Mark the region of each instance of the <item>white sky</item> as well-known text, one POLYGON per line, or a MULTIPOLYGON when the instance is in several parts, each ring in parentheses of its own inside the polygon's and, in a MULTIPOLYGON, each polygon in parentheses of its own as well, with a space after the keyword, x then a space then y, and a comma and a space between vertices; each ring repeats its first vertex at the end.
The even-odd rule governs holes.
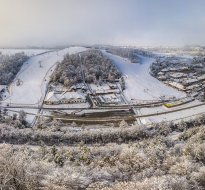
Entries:
POLYGON ((76 44, 99 44, 132 45, 181 45, 192 44, 205 45, 205 13, 204 9, 205 5, 205 0, 0 0, 0 46, 50 46, 76 44))

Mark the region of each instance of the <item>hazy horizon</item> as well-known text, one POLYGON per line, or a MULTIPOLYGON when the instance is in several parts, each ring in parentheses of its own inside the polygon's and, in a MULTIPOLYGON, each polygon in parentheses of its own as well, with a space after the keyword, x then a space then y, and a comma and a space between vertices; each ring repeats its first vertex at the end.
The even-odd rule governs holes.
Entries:
POLYGON ((56 0, 0 0, 0 24, 1 28, 0 37, 0 47, 13 47, 40 46, 49 47, 75 45, 90 45, 97 44, 114 45, 147 46, 174 46, 197 45, 205 45, 205 40, 204 36, 205 30, 205 13, 203 9, 205 6, 205 1, 201 0, 196 1, 190 0, 183 0, 179 1, 175 0, 170 1, 158 0, 153 1, 147 0, 56 0))

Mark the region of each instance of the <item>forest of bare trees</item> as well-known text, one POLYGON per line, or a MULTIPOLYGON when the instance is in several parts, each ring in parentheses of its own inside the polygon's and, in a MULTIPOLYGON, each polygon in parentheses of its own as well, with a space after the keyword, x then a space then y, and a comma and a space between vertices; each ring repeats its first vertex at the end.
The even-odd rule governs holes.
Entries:
POLYGON ((138 50, 133 48, 125 48, 115 47, 111 47, 106 50, 110 53, 126 58, 127 58, 133 63, 140 63, 140 59, 138 55, 138 50))
MULTIPOLYGON (((134 125, 129 126, 125 121, 115 126, 110 123, 110 127, 101 129, 91 130, 85 126, 79 126, 75 124, 65 124, 51 119, 47 119, 43 122, 38 122, 35 128, 32 129, 27 127, 21 128, 16 127, 7 116, 0 128, 1 141, 9 144, 0 144, 0 184, 3 189, 32 190, 36 189, 59 190, 89 190, 93 189, 100 190, 167 190, 171 189, 176 190, 187 190, 204 189, 205 185, 205 117, 202 115, 196 119, 175 124, 173 123, 164 123, 156 124, 150 127, 134 125)), ((26 116, 22 113, 17 117, 18 121, 26 116)))
POLYGON ((16 75, 19 71, 24 62, 28 60, 29 57, 27 56, 23 53, 17 53, 13 55, 6 55, 0 54, 0 85, 7 85, 12 82, 16 75))
POLYGON ((83 77, 87 83, 91 83, 95 81, 103 80, 107 80, 112 81, 116 79, 120 79, 121 75, 121 74, 113 63, 108 58, 103 55, 101 51, 95 50, 89 50, 85 52, 84 52, 79 55, 80 54, 72 55, 66 55, 61 63, 59 63, 55 71, 51 77, 51 82, 57 83, 61 83, 66 86, 70 86, 79 82, 83 82, 83 77))
POLYGON ((152 57, 156 58, 158 56, 156 55, 150 51, 146 49, 142 48, 128 47, 124 48, 126 47, 112 46, 104 46, 106 47, 102 47, 109 53, 114 54, 130 60, 130 62, 135 63, 139 63, 141 62, 141 58, 140 56, 152 57))

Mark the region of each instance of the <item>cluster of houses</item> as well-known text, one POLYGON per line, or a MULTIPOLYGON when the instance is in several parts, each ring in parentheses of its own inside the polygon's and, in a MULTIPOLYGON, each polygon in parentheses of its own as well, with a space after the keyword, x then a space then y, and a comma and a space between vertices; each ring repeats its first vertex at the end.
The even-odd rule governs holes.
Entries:
POLYGON ((155 77, 168 85, 173 87, 188 94, 196 96, 204 92, 205 88, 205 71, 204 74, 200 68, 199 70, 198 64, 182 63, 172 63, 172 62, 164 65, 158 69, 155 73, 155 77))
POLYGON ((92 92, 91 97, 95 105, 101 106, 116 105, 120 105, 125 104, 125 100, 124 100, 122 95, 121 92, 121 88, 120 84, 116 83, 104 83, 100 85, 92 84, 89 85, 92 92))
POLYGON ((50 105, 67 104, 81 103, 85 103, 86 101, 85 95, 84 97, 83 95, 76 92, 66 92, 68 91, 60 93, 58 93, 53 91, 48 93, 47 94, 47 95, 44 102, 45 104, 50 105))
POLYGON ((120 88, 118 84, 117 86, 117 83, 111 83, 105 82, 107 83, 97 84, 93 84, 95 83, 89 84, 89 85, 91 92, 94 95, 103 94, 118 93, 120 92, 120 88))
POLYGON ((93 83, 89 84, 79 83, 74 85, 69 88, 61 85, 57 85, 57 86, 51 84, 48 92, 45 98, 44 103, 47 105, 52 105, 69 104, 73 104, 88 103, 92 101, 93 105, 99 106, 108 105, 113 105, 124 104, 125 102, 121 94, 121 87, 119 83, 114 83, 104 82, 102 83, 96 83, 98 84, 93 83))
POLYGON ((123 104, 124 102, 122 96, 120 94, 116 94, 112 93, 113 94, 102 94, 95 97, 94 98, 96 104, 99 105, 103 106, 110 105, 116 105, 123 104))
MULTIPOLYGON (((44 103, 47 105, 51 105, 68 104, 73 104, 86 103, 86 95, 82 92, 77 90, 77 87, 75 88, 69 88, 69 89, 65 87, 58 85, 60 86, 52 86, 48 93, 47 94, 45 98, 44 103)), ((82 85, 81 87, 82 88, 78 87, 79 88, 83 90, 84 89, 82 85)))

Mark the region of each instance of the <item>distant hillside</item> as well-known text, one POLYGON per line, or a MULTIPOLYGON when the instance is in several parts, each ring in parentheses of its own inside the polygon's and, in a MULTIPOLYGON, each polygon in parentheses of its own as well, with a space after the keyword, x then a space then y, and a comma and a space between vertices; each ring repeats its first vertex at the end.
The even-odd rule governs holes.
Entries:
POLYGON ((111 47, 106 50, 110 53, 126 58, 127 58, 131 61, 129 62, 136 63, 140 63, 140 59, 137 54, 138 52, 138 50, 131 48, 125 48, 115 47, 111 47))

